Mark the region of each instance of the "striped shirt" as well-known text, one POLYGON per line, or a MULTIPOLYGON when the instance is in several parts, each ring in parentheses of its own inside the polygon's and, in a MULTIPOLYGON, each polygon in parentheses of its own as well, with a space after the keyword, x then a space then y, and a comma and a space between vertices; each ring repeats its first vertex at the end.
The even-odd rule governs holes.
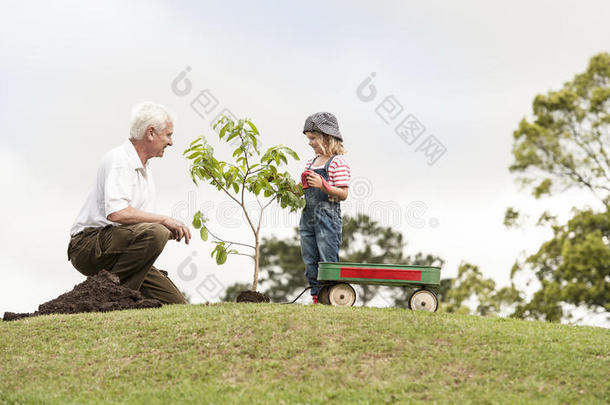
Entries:
MULTIPOLYGON (((328 169, 328 182, 331 186, 340 187, 348 187, 350 180, 351 172, 350 168, 343 155, 336 155, 333 159, 328 169)), ((319 169, 324 168, 325 165, 317 165, 314 161, 314 165, 310 169, 319 169)), ((312 158, 307 161, 305 168, 307 171, 312 161, 316 158, 312 158)))

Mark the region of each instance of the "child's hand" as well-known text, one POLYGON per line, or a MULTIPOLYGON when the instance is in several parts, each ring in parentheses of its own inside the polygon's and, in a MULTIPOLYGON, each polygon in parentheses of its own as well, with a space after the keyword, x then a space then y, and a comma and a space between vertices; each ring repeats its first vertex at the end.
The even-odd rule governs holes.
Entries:
POLYGON ((322 189, 322 185, 323 185, 322 179, 320 175, 314 172, 310 172, 307 176, 307 182, 309 187, 313 187, 322 189))

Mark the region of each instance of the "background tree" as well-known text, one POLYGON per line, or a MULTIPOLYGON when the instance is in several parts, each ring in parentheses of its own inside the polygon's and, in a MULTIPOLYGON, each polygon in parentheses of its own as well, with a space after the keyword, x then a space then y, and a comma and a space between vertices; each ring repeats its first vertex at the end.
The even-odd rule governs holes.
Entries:
POLYGON ((523 118, 515 132, 512 152, 514 159, 509 171, 519 174, 519 181, 526 186, 533 185, 532 192, 536 198, 572 187, 584 188, 588 190, 607 206, 610 189, 610 160, 608 155, 610 115, 610 54, 602 53, 591 58, 587 71, 577 75, 559 91, 551 91, 546 95, 536 95, 533 104, 534 118, 531 122, 523 118))
POLYGON ((491 315, 500 315, 503 310, 508 311, 510 307, 517 303, 522 301, 520 293, 513 285, 496 290, 496 284, 491 278, 485 278, 477 266, 467 263, 463 263, 459 266, 457 278, 453 279, 447 280, 446 291, 444 294, 444 302, 441 306, 441 310, 448 312, 465 313, 475 314, 484 316, 491 315))
MULTIPOLYGON (((534 270, 542 287, 535 293, 531 301, 516 308, 515 316, 553 321, 559 321, 565 317, 570 318, 570 314, 565 314, 561 304, 566 303, 585 307, 596 313, 610 312, 610 289, 608 283, 610 279, 610 211, 596 213, 590 209, 576 210, 574 216, 564 225, 552 225, 554 237, 543 244, 537 252, 526 259, 525 264, 534 270)), ((515 270, 519 270, 521 266, 517 264, 515 270)))
MULTIPOLYGON (((557 225, 551 214, 546 211, 539 220, 539 224, 551 226, 555 235, 522 263, 516 263, 512 275, 525 267, 534 272, 541 286, 529 302, 518 306, 514 316, 558 321, 567 316, 562 308, 565 303, 584 306, 595 311, 608 311, 610 240, 608 233, 608 217, 610 210, 610 161, 607 150, 610 139, 610 54, 604 53, 592 57, 585 72, 577 75, 560 90, 536 96, 533 103, 533 121, 523 119, 514 133, 513 155, 514 161, 509 170, 519 175, 518 181, 525 186, 532 188, 532 193, 536 198, 559 193, 573 187, 587 190, 605 207, 600 213, 590 209, 575 210, 572 218, 564 225, 557 225)), ((505 216, 505 224, 510 225, 516 223, 519 215, 515 209, 509 208, 505 216)))

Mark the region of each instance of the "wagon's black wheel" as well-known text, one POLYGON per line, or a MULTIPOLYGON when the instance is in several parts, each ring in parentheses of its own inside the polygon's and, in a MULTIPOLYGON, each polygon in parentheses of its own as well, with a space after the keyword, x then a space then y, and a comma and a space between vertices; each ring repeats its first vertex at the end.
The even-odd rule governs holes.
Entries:
POLYGON ((436 296, 433 292, 427 290, 421 289, 413 293, 409 299, 409 308, 413 310, 422 310, 431 312, 435 312, 438 307, 438 300, 436 296))
POLYGON ((346 283, 339 283, 334 285, 329 288, 329 301, 331 305, 336 306, 351 306, 355 303, 356 297, 356 293, 352 286, 346 283))
POLYGON ((319 290, 318 295, 318 299, 321 304, 329 305, 330 304, 329 297, 329 293, 330 287, 329 285, 325 285, 319 290))

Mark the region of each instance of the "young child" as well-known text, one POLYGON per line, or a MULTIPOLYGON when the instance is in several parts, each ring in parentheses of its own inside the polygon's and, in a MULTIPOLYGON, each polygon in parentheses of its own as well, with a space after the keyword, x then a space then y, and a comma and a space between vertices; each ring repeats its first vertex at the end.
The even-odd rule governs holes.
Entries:
POLYGON ((305 274, 311 287, 312 302, 317 305, 319 286, 317 279, 318 273, 318 262, 339 262, 338 253, 341 241, 342 223, 340 206, 339 202, 347 199, 350 176, 350 168, 342 155, 344 154, 343 139, 339 129, 337 119, 333 114, 326 112, 320 112, 312 115, 306 119, 303 131, 316 156, 308 161, 302 179, 306 202, 300 222, 300 233, 302 257, 306 268, 305 274))

